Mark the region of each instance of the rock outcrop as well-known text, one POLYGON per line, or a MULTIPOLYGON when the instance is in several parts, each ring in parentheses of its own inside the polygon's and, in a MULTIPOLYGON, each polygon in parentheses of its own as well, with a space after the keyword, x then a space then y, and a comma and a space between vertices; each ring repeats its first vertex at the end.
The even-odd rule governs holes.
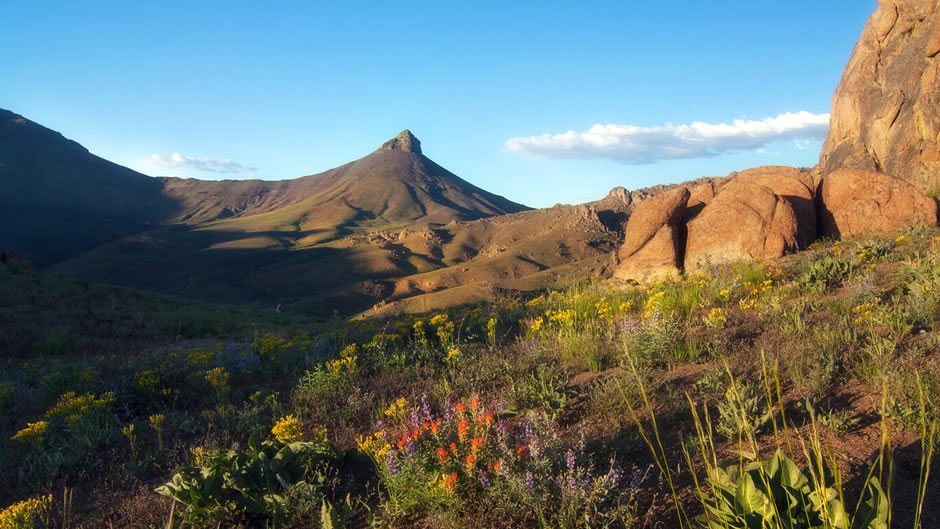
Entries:
POLYGON ((843 167, 883 172, 903 179, 923 191, 940 189, 940 0, 883 0, 865 27, 833 97, 829 132, 820 157, 819 170, 823 176, 843 167))
POLYGON ((766 259, 778 257, 797 248, 799 236, 799 220, 796 212, 787 199, 761 184, 742 180, 731 180, 687 226, 687 240, 685 252, 685 267, 692 268, 741 260, 766 259))
POLYGON ((750 169, 730 175, 729 180, 754 184, 763 187, 787 201, 796 215, 798 224, 796 241, 798 248, 805 248, 815 240, 817 235, 816 208, 815 200, 816 189, 812 175, 809 171, 783 166, 764 166, 750 169))
POLYGON ((682 265, 683 225, 686 214, 686 208, 690 195, 689 188, 679 187, 654 196, 643 201, 636 205, 626 227, 625 241, 617 253, 618 264, 614 270, 614 277, 625 279, 644 279, 648 277, 677 274, 682 265))
POLYGON ((841 169, 824 177, 820 199, 820 226, 822 236, 843 237, 869 233, 890 232, 911 224, 937 225, 938 219, 938 210, 936 201, 924 195, 912 185, 900 179, 883 173, 854 169, 841 169))

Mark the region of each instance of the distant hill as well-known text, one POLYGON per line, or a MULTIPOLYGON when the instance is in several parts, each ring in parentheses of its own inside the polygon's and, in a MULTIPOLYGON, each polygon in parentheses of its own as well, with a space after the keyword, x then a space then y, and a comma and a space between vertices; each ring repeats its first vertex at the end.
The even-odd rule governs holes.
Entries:
POLYGON ((163 182, 97 157, 80 145, 53 131, 6 110, 0 109, 0 248, 19 251, 38 266, 46 266, 118 238, 147 229, 176 214, 177 205, 162 193, 163 182))

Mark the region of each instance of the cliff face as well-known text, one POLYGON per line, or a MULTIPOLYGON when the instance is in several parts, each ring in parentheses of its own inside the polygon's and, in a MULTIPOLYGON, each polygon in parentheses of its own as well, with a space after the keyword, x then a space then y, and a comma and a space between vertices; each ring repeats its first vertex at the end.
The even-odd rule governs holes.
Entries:
POLYGON ((866 24, 833 97, 830 129, 820 157, 819 170, 823 176, 841 168, 861 169, 881 172, 896 176, 924 191, 937 190, 940 186, 940 0, 881 0, 879 7, 866 24))

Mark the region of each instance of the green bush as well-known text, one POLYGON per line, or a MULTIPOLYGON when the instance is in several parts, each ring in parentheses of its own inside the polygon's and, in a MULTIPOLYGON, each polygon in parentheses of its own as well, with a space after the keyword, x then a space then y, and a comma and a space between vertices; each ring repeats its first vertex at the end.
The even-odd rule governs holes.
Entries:
POLYGON ((158 493, 178 501, 186 506, 185 516, 191 521, 210 521, 219 522, 237 520, 279 519, 289 507, 286 498, 296 489, 308 489, 309 494, 317 494, 327 481, 331 465, 335 458, 333 451, 325 442, 294 442, 286 444, 269 440, 260 443, 251 440, 247 451, 231 450, 213 450, 196 457, 195 465, 183 468, 167 483, 156 489, 158 493))

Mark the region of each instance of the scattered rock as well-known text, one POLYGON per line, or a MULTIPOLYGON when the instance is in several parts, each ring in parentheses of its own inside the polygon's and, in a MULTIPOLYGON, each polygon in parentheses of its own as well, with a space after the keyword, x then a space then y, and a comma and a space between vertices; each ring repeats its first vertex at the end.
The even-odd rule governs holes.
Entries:
POLYGON ((820 201, 820 214, 821 234, 826 236, 841 237, 872 233, 890 232, 911 224, 937 225, 938 219, 937 202, 903 180, 883 173, 854 169, 842 169, 823 177, 820 201))

